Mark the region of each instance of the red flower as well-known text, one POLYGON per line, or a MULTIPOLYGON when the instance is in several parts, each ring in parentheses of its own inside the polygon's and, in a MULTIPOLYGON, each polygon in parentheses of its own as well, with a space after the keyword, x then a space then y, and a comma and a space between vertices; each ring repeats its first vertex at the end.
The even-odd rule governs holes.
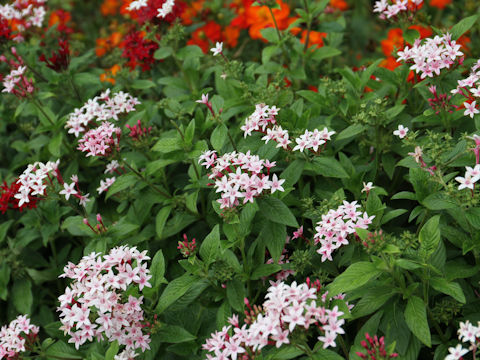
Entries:
POLYGON ((207 53, 209 49, 211 44, 222 41, 222 31, 221 26, 213 21, 209 21, 208 23, 201 27, 197 29, 192 33, 192 38, 186 43, 189 45, 197 45, 202 49, 204 53, 207 53))
POLYGON ((33 209, 31 208, 36 208, 36 202, 41 198, 30 196, 29 197, 30 202, 22 204, 22 206, 18 207, 19 200, 14 197, 15 194, 19 192, 20 184, 17 183, 18 179, 14 180, 9 187, 5 181, 2 186, 0 184, 0 211, 3 215, 8 209, 17 209, 21 211, 26 208, 33 209))
POLYGON ((129 66, 132 72, 137 66, 141 66, 142 72, 150 69, 155 60, 153 57, 154 52, 158 49, 158 44, 155 42, 144 38, 145 33, 138 31, 133 31, 126 35, 124 41, 120 45, 123 49, 122 57, 126 58, 128 59, 127 66, 129 66))
POLYGON ((45 62, 47 66, 57 72, 60 72, 65 70, 68 68, 70 60, 70 55, 69 44, 67 40, 63 39, 58 39, 60 49, 59 47, 58 53, 52 51, 52 55, 48 60, 44 54, 41 54, 39 58, 41 62, 45 62))

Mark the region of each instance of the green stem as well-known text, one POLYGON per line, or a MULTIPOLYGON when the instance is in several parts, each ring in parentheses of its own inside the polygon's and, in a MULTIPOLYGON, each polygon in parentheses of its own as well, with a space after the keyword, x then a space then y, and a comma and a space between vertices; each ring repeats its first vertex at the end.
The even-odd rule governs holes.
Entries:
POLYGON ((304 48, 304 53, 306 53, 308 49, 310 35, 311 29, 311 22, 310 15, 309 11, 308 2, 307 0, 304 0, 304 5, 308 16, 307 29, 307 33, 304 48))
POLYGON ((272 17, 273 22, 279 39, 279 42, 282 38, 280 31, 280 30, 277 23, 271 7, 269 5, 268 7, 269 11, 272 17))
POLYGON ((349 360, 349 355, 348 350, 344 341, 342 337, 340 335, 338 338, 342 348, 343 353, 344 351, 345 359, 348 360, 349 360))
POLYGON ((32 102, 37 108, 46 118, 52 125, 55 125, 55 122, 48 116, 39 102, 32 96, 31 98, 32 102))
POLYGON ((68 74, 69 81, 74 91, 76 96, 81 103, 82 101, 82 99, 79 92, 77 87, 76 86, 74 82, 73 77, 71 74, 68 74))

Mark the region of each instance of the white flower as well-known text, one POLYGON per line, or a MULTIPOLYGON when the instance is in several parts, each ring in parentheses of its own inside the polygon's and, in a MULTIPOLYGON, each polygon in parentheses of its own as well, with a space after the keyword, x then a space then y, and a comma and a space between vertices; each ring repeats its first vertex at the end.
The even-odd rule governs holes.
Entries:
POLYGON ((131 2, 129 6, 127 8, 129 11, 138 10, 143 7, 146 7, 147 5, 148 0, 136 0, 132 2, 131 2))
POLYGON ((445 357, 445 360, 458 360, 464 355, 470 351, 468 349, 464 349, 461 344, 459 344, 454 348, 455 347, 451 347, 448 349, 450 354, 445 357))
POLYGON ((216 42, 216 47, 210 49, 211 52, 213 52, 213 56, 215 56, 222 53, 223 49, 223 42, 216 42))
POLYGON ((69 200, 70 195, 74 195, 78 193, 77 192, 74 188, 75 186, 75 182, 73 182, 69 185, 66 183, 64 183, 64 189, 59 192, 59 194, 61 194, 65 195, 66 200, 69 200))
POLYGON ((368 193, 371 189, 376 188, 374 187, 372 182, 368 182, 368 183, 363 182, 363 186, 364 186, 361 192, 366 192, 368 193))
POLYGON ((408 134, 406 133, 410 130, 408 128, 403 126, 404 125, 399 125, 397 130, 396 130, 392 133, 397 136, 401 139, 402 139, 408 134))

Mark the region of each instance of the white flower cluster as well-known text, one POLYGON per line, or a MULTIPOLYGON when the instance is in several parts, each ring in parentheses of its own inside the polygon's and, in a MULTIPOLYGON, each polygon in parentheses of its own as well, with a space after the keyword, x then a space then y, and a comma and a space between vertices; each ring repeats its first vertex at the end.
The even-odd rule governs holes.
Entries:
POLYGON ((322 215, 322 219, 315 228, 316 232, 314 236, 315 243, 322 246, 316 251, 322 255, 321 261, 332 260, 332 252, 343 245, 349 245, 347 237, 355 232, 355 228, 367 229, 375 216, 369 216, 366 212, 356 211, 361 206, 355 201, 351 202, 343 201, 343 204, 336 209, 330 209, 326 215, 322 215))
POLYGON ((15 87, 18 86, 21 88, 24 87, 29 90, 28 93, 33 93, 33 85, 27 80, 25 76, 26 66, 19 66, 16 68, 12 68, 10 73, 3 78, 3 84, 4 88, 1 92, 14 93, 15 87), (25 84, 19 84, 25 80, 25 84))
POLYGON ((18 206, 21 207, 25 203, 30 203, 30 196, 44 196, 47 185, 45 185, 44 181, 50 173, 57 170, 59 162, 59 159, 55 162, 48 162, 45 164, 40 162, 36 162, 33 164, 29 164, 26 169, 19 177, 18 181, 16 182, 21 184, 19 190, 14 196, 15 198, 19 200, 18 206))
MULTIPOLYGON (((399 51, 397 62, 403 61, 409 64, 412 64, 409 69, 415 70, 417 74, 421 72, 421 79, 428 77, 433 77, 434 75, 439 75, 442 69, 451 67, 457 58, 463 56, 463 53, 459 50, 461 46, 451 39, 451 35, 448 33, 442 36, 436 36, 433 38, 427 38, 422 41, 419 39, 415 40, 414 45, 410 49, 407 45, 403 51, 399 51)), ((463 61, 463 57, 459 61, 463 61)))
POLYGON ((77 149, 83 152, 87 152, 86 156, 105 156, 109 154, 118 147, 121 134, 121 129, 112 123, 104 120, 99 127, 88 130, 78 142, 78 147, 77 149))
POLYGON ((318 336, 317 340, 323 343, 323 348, 336 346, 335 340, 338 334, 344 334, 342 327, 344 320, 339 318, 344 314, 336 306, 332 309, 328 308, 329 300, 326 293, 318 299, 316 287, 309 288, 307 284, 297 285, 296 281, 290 285, 280 282, 276 282, 269 288, 262 306, 263 310, 247 328, 247 324, 240 327, 237 315, 228 320, 234 326, 233 335, 228 334, 233 326, 226 326, 220 331, 215 332, 202 347, 213 355, 207 354, 208 360, 231 359, 243 358, 240 354, 253 354, 270 344, 274 344, 277 348, 290 343, 289 335, 296 331, 307 331, 311 328, 318 329, 323 335, 318 336))
POLYGON ((135 110, 135 106, 141 103, 129 94, 121 91, 110 96, 110 91, 109 89, 98 96, 90 99, 79 109, 75 109, 74 112, 68 115, 68 119, 65 127, 69 129, 67 133, 73 133, 77 137, 88 129, 91 122, 95 121, 118 120, 118 116, 123 113, 128 113, 135 110))
POLYGON ((19 353, 26 351, 26 337, 32 342, 40 330, 37 326, 30 324, 30 319, 28 319, 26 315, 16 317, 16 319, 10 322, 8 326, 3 326, 0 330, 0 359, 15 359, 19 357, 19 353))
POLYGON ((71 284, 59 298, 60 305, 57 310, 60 314, 62 325, 60 329, 71 336, 70 342, 74 343, 77 349, 88 340, 96 339, 100 340, 106 338, 111 342, 117 340, 120 345, 124 345, 128 354, 134 354, 136 349, 144 351, 149 348, 150 336, 142 332, 144 316, 142 308, 143 296, 138 298, 125 293, 128 287, 137 285, 140 292, 145 287, 151 287, 148 281, 151 277, 145 261, 151 259, 146 255, 146 251, 140 252, 135 247, 131 248, 123 246, 110 250, 109 254, 104 256, 94 253, 83 257, 78 264, 69 263, 64 269, 64 273, 59 277, 66 277, 74 280, 71 284))
POLYGON ((389 19, 396 16, 402 12, 407 12, 410 10, 416 11, 423 3, 423 0, 410 0, 411 4, 409 4, 409 0, 397 0, 390 4, 388 0, 381 0, 375 2, 374 12, 378 12, 381 19, 389 19))
POLYGON ((334 130, 329 132, 327 128, 325 128, 321 131, 314 129, 314 131, 305 130, 305 133, 294 140, 297 144, 292 150, 289 145, 292 141, 290 140, 288 131, 283 129, 277 123, 275 118, 278 113, 279 109, 274 106, 271 107, 264 104, 257 104, 254 112, 250 116, 246 118, 245 123, 240 129, 244 131, 244 137, 250 136, 254 130, 266 134, 261 138, 267 143, 271 140, 277 142, 277 147, 281 147, 286 150, 299 151, 303 152, 305 149, 309 149, 310 151, 317 152, 320 146, 326 143, 326 141, 331 139, 331 135, 335 134, 334 130))
POLYGON ((218 158, 216 151, 205 151, 199 158, 199 163, 208 169, 211 168, 211 172, 208 177, 215 181, 214 186, 217 192, 221 192, 221 199, 216 200, 220 203, 220 208, 232 208, 240 204, 239 200, 243 198, 243 204, 254 201, 254 198, 260 196, 264 190, 270 190, 271 194, 277 191, 284 191, 282 185, 285 179, 279 179, 275 173, 270 179, 270 169, 276 165, 276 163, 261 159, 255 155, 251 155, 249 150, 246 154, 239 152, 227 153, 218 158), (263 168, 267 168, 268 174, 263 173, 263 168))
POLYGON ((466 167, 466 172, 464 177, 455 177, 455 180, 460 183, 458 190, 459 189, 460 190, 467 188, 471 189, 473 192, 475 184, 479 179, 480 181, 480 164, 476 164, 474 168, 467 166, 466 167))
POLYGON ((135 0, 131 2, 127 8, 130 11, 138 10, 142 8, 147 6, 148 0, 135 0))
POLYGON ((475 114, 480 113, 477 107, 476 101, 475 99, 480 97, 480 59, 471 67, 469 76, 466 78, 458 81, 457 87, 450 92, 453 94, 459 94, 463 96, 468 100, 463 103, 465 109, 464 115, 473 118, 475 114))
POLYGON ((157 17, 165 18, 165 17, 173 11, 173 8, 175 4, 175 1, 173 0, 166 0, 162 5, 162 7, 158 9, 158 13, 157 17))
POLYGON ((468 320, 465 323, 460 321, 460 327, 457 332, 458 332, 458 339, 465 343, 470 343, 469 349, 465 349, 460 343, 455 347, 451 347, 448 349, 450 354, 445 357, 445 360, 458 360, 463 359, 463 356, 473 349, 477 350, 480 344, 479 344, 477 339, 480 338, 480 322, 478 322, 477 326, 472 325, 468 320))
POLYGON ((7 20, 15 20, 18 22, 17 29, 19 32, 14 39, 15 41, 20 42, 24 40, 21 32, 33 26, 37 27, 41 27, 45 17, 46 13, 44 5, 48 0, 37 0, 34 2, 29 2, 18 0, 16 0, 11 4, 0 5, 0 18, 3 18, 7 20))

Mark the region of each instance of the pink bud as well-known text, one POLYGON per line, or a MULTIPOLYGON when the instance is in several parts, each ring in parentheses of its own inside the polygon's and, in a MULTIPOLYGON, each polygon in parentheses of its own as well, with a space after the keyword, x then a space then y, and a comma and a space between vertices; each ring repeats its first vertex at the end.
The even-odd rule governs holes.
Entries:
POLYGON ((102 218, 100 214, 98 214, 97 213, 96 218, 98 222, 102 222, 102 218))
POLYGON ((89 224, 89 222, 87 218, 84 218, 83 221, 84 224, 87 225, 89 224))

